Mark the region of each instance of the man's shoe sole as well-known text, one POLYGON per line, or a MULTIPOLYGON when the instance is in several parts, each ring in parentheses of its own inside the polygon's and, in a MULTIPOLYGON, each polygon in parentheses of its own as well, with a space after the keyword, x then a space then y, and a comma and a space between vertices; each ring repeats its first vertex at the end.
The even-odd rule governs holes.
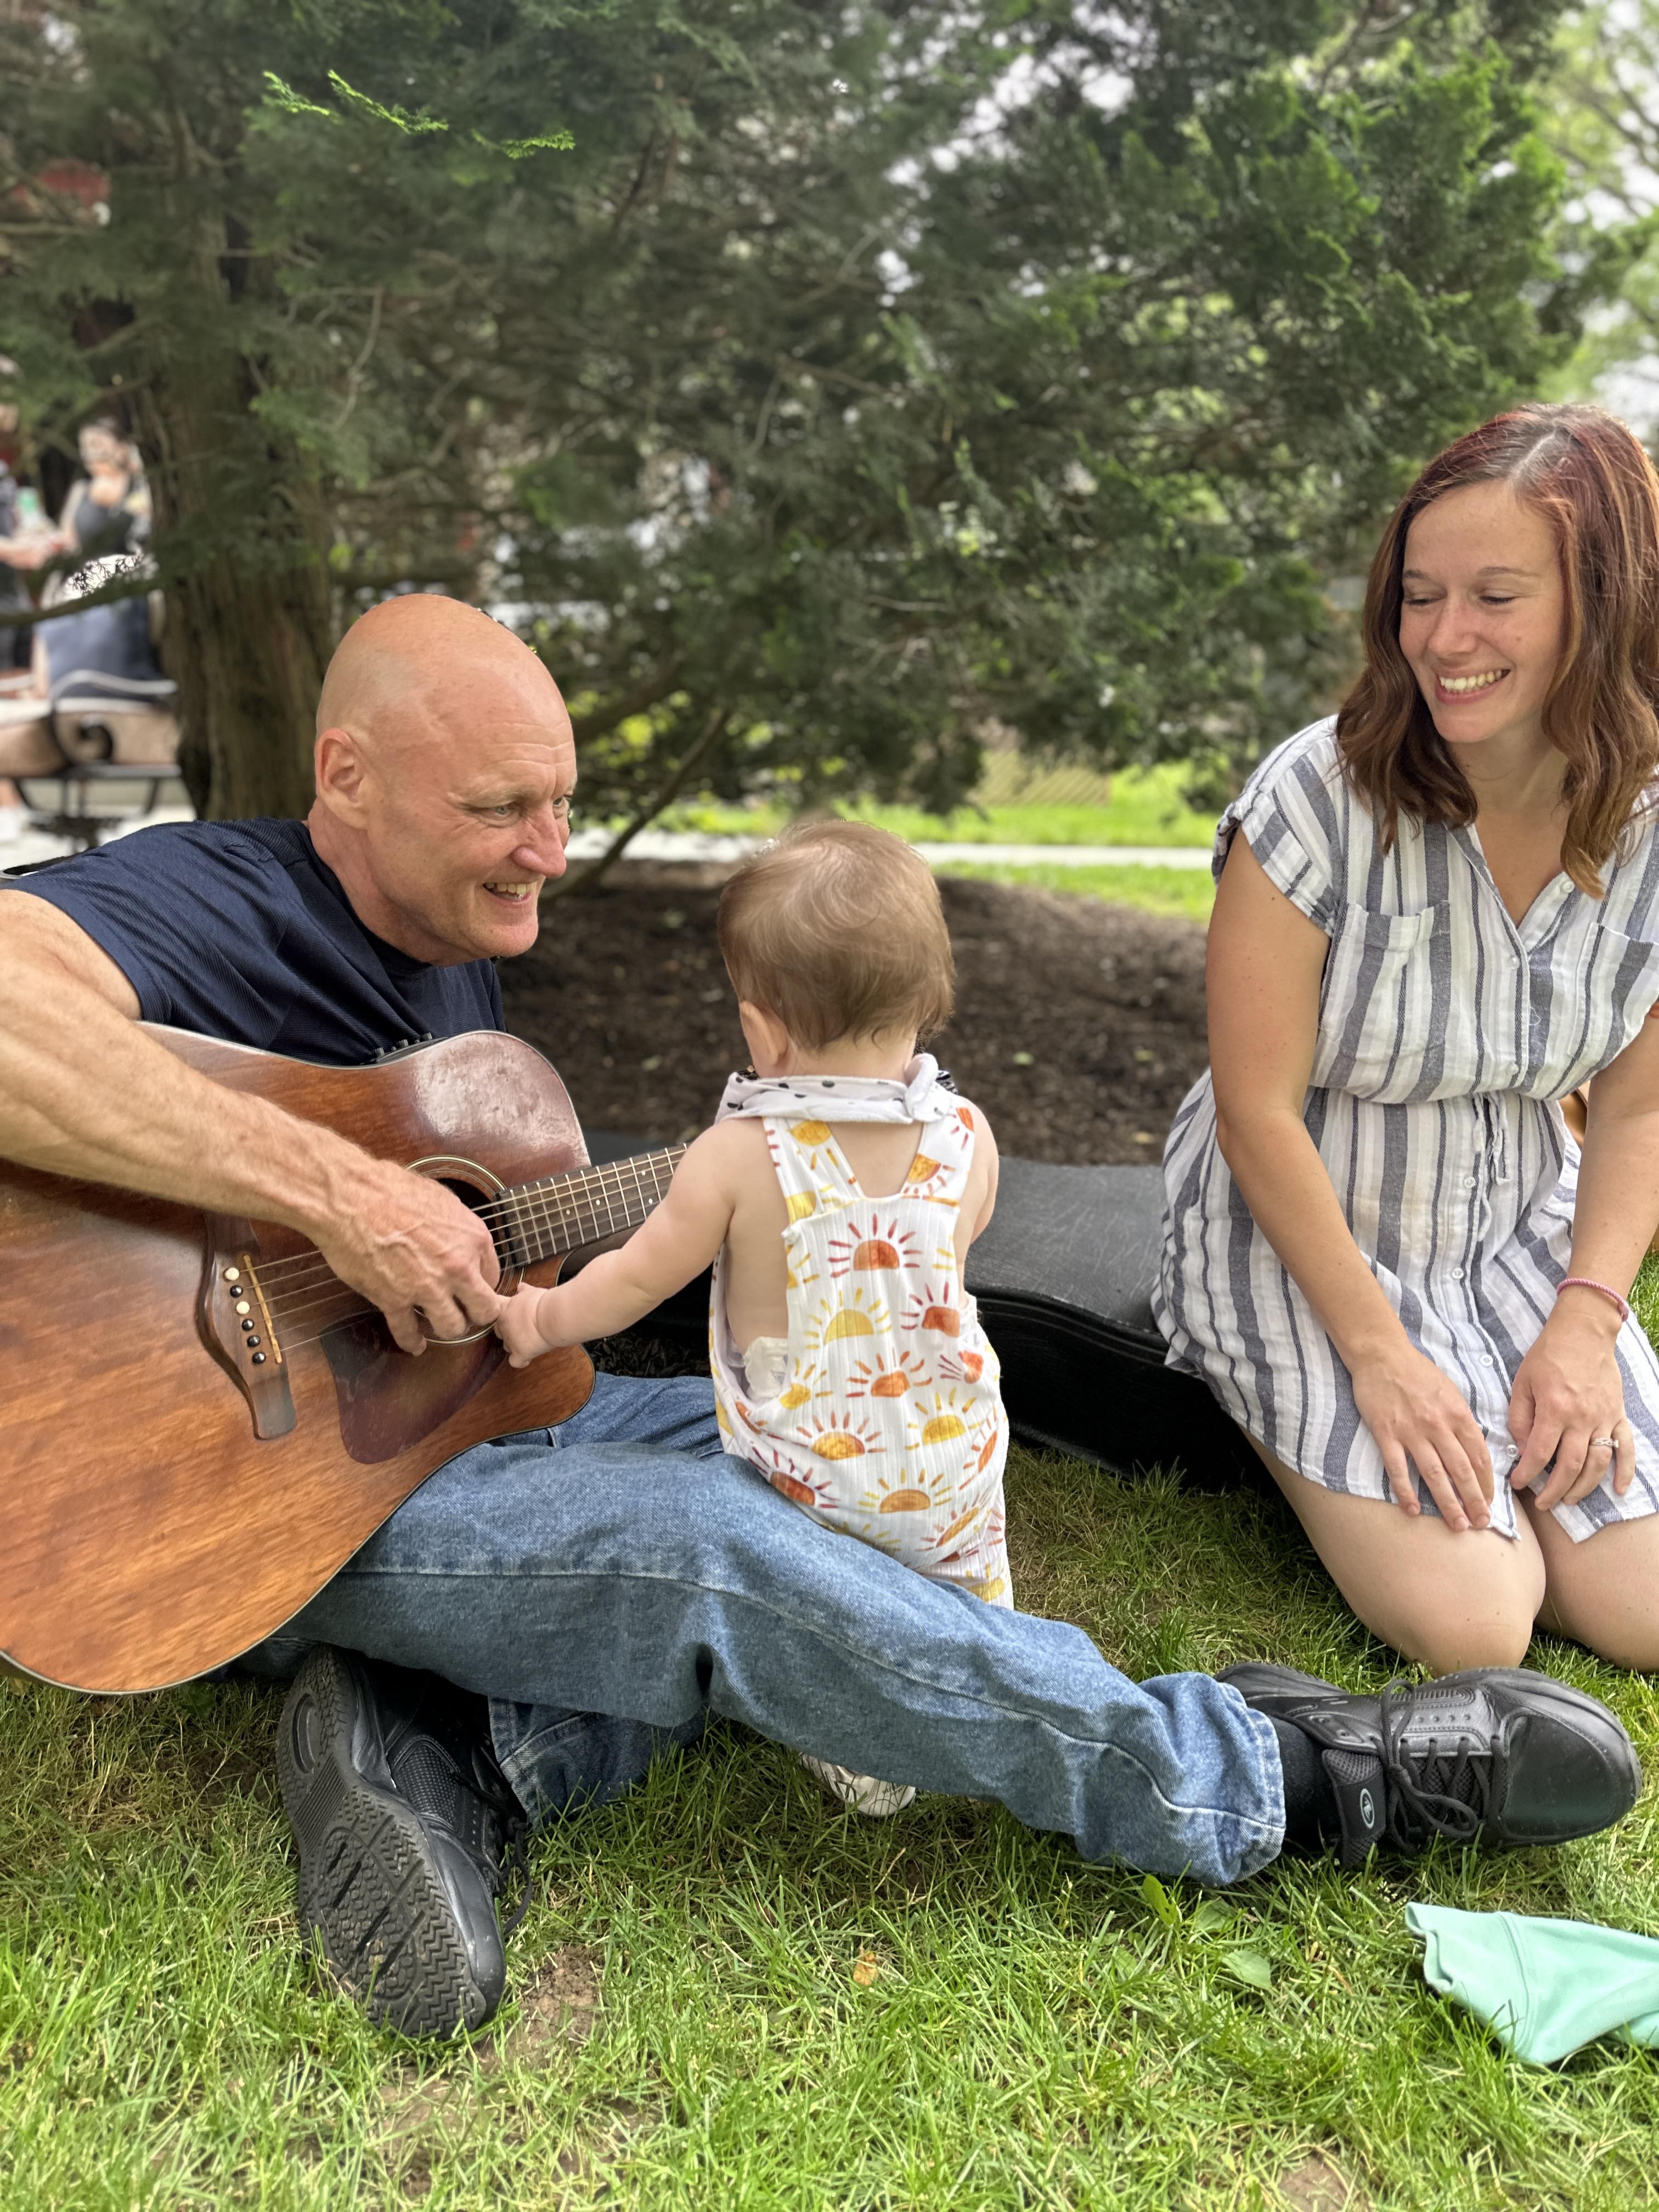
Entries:
POLYGON ((350 1753, 358 1699, 342 1656, 321 1645, 309 1654, 283 1709, 276 1759, 283 1800, 299 1848, 298 1911, 302 1930, 319 1937, 331 1968, 375 2022, 411 2037, 446 2037, 482 2025, 495 2010, 501 1993, 480 1987, 422 1823, 394 1793, 369 1781, 354 1765, 350 1753))

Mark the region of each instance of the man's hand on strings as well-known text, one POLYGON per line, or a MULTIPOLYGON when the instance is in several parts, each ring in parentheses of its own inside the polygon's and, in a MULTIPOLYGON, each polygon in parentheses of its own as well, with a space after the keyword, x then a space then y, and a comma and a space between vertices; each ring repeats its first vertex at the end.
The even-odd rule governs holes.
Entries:
POLYGON ((399 1348, 418 1356, 431 1340, 457 1340, 493 1325, 506 1303, 495 1289, 501 1271, 488 1224, 441 1183, 386 1162, 366 1158, 354 1177, 349 1202, 313 1237, 319 1249, 334 1272, 381 1311, 399 1348))

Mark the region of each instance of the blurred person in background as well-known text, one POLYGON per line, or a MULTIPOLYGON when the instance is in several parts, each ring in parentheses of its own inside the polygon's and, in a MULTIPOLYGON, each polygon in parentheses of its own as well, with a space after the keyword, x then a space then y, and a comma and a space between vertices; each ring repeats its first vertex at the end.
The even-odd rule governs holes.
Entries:
MULTIPOLYGON (((38 565, 50 550, 50 538, 40 528, 38 495, 18 483, 8 455, 19 429, 20 410, 14 401, 0 399, 0 695, 23 685, 31 663, 31 626, 7 623, 3 618, 9 610, 27 610, 32 601, 22 572, 38 565)), ((20 794, 12 782, 0 778, 0 846, 13 841, 23 825, 24 813, 20 794)), ((9 356, 0 356, 0 380, 9 380, 16 375, 16 364, 9 356)))
POLYGON ((82 472, 73 483, 60 511, 58 525, 58 550, 102 557, 129 552, 147 536, 150 513, 149 501, 138 452, 115 416, 106 413, 95 416, 81 428, 77 442, 82 472))
MULTIPOLYGON (((21 571, 37 566, 44 555, 44 534, 39 527, 39 498, 19 485, 9 458, 18 432, 20 411, 15 401, 0 398, 0 681, 30 665, 29 629, 4 623, 3 617, 9 609, 27 609, 31 600, 21 571)), ((9 380, 16 374, 16 363, 0 355, 0 380, 9 380)), ((0 810, 4 805, 4 787, 0 788, 0 810)))

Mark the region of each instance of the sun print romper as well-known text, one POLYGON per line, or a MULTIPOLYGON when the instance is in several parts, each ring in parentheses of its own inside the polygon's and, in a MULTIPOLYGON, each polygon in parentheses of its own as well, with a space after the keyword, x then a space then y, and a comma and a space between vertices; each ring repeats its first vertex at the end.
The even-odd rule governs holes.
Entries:
POLYGON ((744 1357, 732 1338, 726 1316, 725 1251, 715 1261, 710 1319, 710 1358, 719 1421, 729 1448, 823 1525, 861 1540, 935 1580, 956 1583, 988 1601, 1012 1607, 1001 1484, 1009 1438, 995 1357, 958 1273, 954 1234, 975 1146, 972 1112, 940 1080, 935 1061, 919 1054, 902 1082, 856 1078, 731 1079, 717 1118, 759 1117, 786 1203, 787 1339, 758 1337, 744 1357), (921 1142, 900 1191, 867 1200, 834 1136, 834 1123, 857 1121, 921 1124, 921 1142))
MULTIPOLYGON (((1517 1510, 1507 1478, 1519 1455, 1507 1425, 1510 1389, 1569 1268, 1578 1155, 1557 1103, 1626 1048, 1659 998, 1659 831, 1649 817, 1607 867, 1599 902, 1558 874, 1516 924, 1489 874, 1476 830, 1401 823, 1394 851, 1383 854, 1370 809, 1342 776, 1332 718, 1278 747, 1220 819, 1215 873, 1239 830, 1273 883, 1329 937, 1305 1119, 1358 1246, 1416 1347, 1458 1384, 1485 1433, 1497 1481, 1491 1524, 1513 1537, 1517 1510)), ((1183 1100, 1166 1145, 1164 1243, 1154 1304, 1172 1365, 1203 1376, 1231 1417, 1289 1467, 1334 1491, 1382 1499, 1390 1496, 1380 1451, 1358 1418, 1348 1372, 1237 1190, 1218 1146, 1214 1097, 1207 1073, 1183 1100)), ((1575 1540, 1659 1507, 1659 1364, 1633 1316, 1619 1332, 1616 1351, 1635 1447, 1635 1478, 1621 1499, 1610 1481, 1554 1516, 1575 1540)), ((1422 1509, 1437 1510, 1419 1477, 1422 1509)))

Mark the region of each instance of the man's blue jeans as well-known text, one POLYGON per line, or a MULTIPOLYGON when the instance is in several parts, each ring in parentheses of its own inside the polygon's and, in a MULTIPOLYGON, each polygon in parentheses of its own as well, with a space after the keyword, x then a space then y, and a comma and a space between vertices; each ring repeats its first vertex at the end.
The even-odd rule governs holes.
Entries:
POLYGON ((600 1376, 588 1407, 560 1427, 483 1444, 447 1464, 413 1496, 283 1632, 436 1673, 488 1697, 497 1756, 532 1820, 620 1794, 665 1743, 694 1741, 712 1711, 821 1759, 930 1791, 999 1799, 1029 1826, 1069 1833, 1084 1856, 1225 1884, 1273 1858, 1284 1832, 1282 1770, 1272 1725, 1211 1677, 1178 1674, 1136 1686, 1110 1667, 1079 1628, 992 1607, 814 1524, 721 1446, 708 1382, 600 1376))

